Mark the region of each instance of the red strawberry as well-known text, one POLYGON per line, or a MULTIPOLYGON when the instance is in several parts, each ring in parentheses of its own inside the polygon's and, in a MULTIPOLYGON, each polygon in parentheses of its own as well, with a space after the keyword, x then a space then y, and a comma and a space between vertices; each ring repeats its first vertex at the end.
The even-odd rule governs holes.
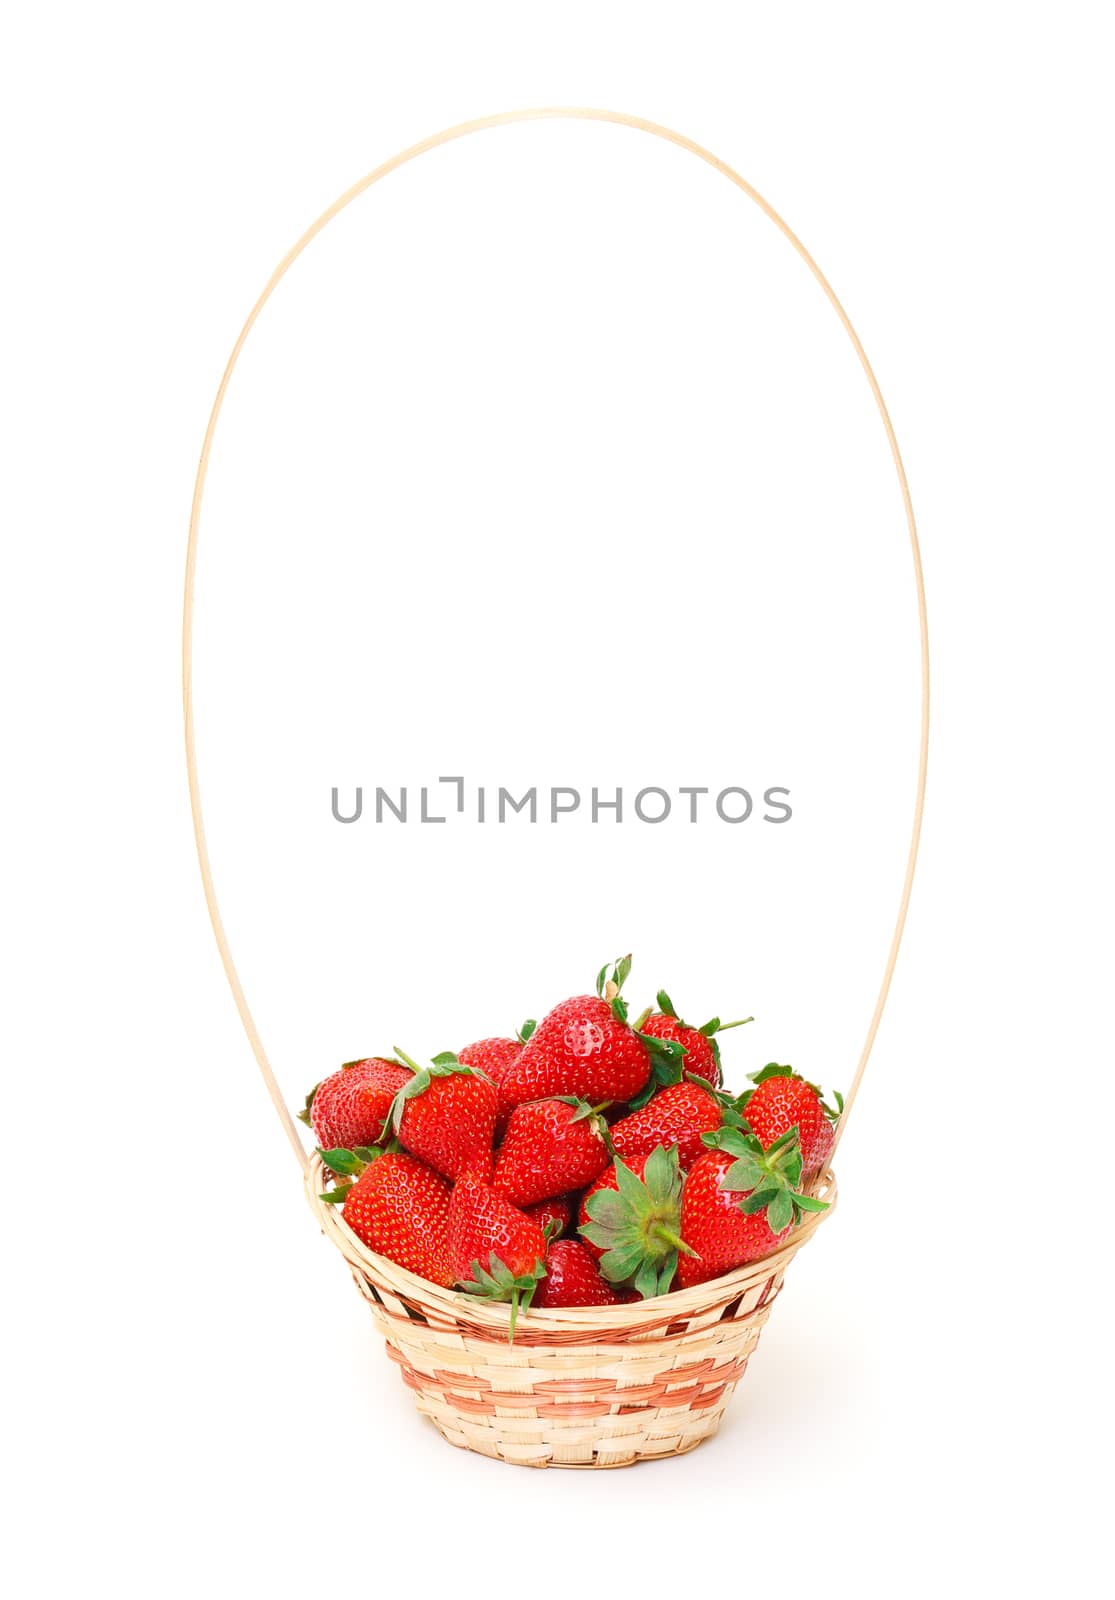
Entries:
POLYGON ((480 1069, 498 1086, 503 1073, 518 1057, 523 1046, 535 1030, 537 1023, 529 1018, 523 1025, 516 1037, 496 1037, 486 1038, 469 1045, 457 1053, 460 1062, 480 1069))
POLYGON ((637 1157, 649 1155, 652 1149, 677 1147, 680 1167, 685 1171, 706 1151, 701 1135, 718 1130, 723 1120, 723 1110, 715 1095, 702 1078, 700 1082, 687 1080, 658 1089, 643 1108, 628 1115, 614 1124, 610 1131, 614 1152, 630 1165, 637 1157))
POLYGON ((616 963, 613 977, 606 982, 607 968, 597 978, 597 995, 576 997, 562 1002, 543 1019, 501 1081, 501 1093, 505 1102, 513 1105, 556 1095, 573 1095, 594 1103, 629 1100, 646 1085, 651 1073, 652 1053, 681 1061, 681 1047, 642 1037, 627 1021, 627 1008, 619 993, 631 967, 629 956, 616 963))
POLYGON ((318 1145, 327 1148, 337 1147, 370 1146, 378 1140, 395 1094, 408 1080, 410 1072, 394 1061, 373 1057, 350 1062, 318 1084, 307 1098, 305 1110, 299 1114, 300 1119, 312 1127, 318 1145))
POLYGON ((680 1020, 667 993, 663 989, 657 996, 659 1011, 651 1014, 641 1022, 641 1032, 659 1039, 680 1043, 685 1049, 684 1071, 704 1079, 714 1087, 719 1087, 722 1082, 720 1054, 716 1034, 752 1021, 751 1017, 736 1022, 722 1023, 718 1017, 714 1017, 700 1028, 696 1028, 680 1020))
POLYGON ((342 1183, 324 1196, 333 1203, 343 1203, 343 1220, 367 1247, 441 1287, 450 1287, 448 1219, 451 1189, 448 1182, 423 1163, 408 1155, 362 1149, 358 1151, 332 1150, 323 1153, 330 1169, 343 1177, 356 1177, 355 1183, 342 1183))
POLYGON ((687 1288, 720 1276, 773 1251, 790 1232, 804 1210, 823 1210, 826 1204, 797 1192, 802 1167, 796 1132, 791 1131, 765 1153, 756 1138, 729 1127, 718 1135, 722 1148, 711 1149, 694 1164, 686 1179, 681 1206, 681 1236, 688 1251, 678 1257, 678 1288, 687 1288))
POLYGON ((811 1158, 815 1164, 807 1171, 803 1171, 803 1181, 812 1181, 823 1171, 829 1160, 835 1141, 835 1125, 826 1117, 826 1122, 811 1153, 811 1158))
POLYGON ((461 1064, 455 1055, 446 1052, 434 1058, 430 1067, 420 1067, 397 1049, 400 1059, 413 1069, 413 1075, 397 1093, 385 1131, 392 1129, 402 1145, 445 1176, 454 1179, 468 1172, 485 1179, 491 1176, 493 1139, 499 1098, 495 1086, 477 1069, 461 1064))
POLYGON ((583 1244, 573 1240, 559 1239, 550 1245, 546 1260, 546 1277, 540 1284, 533 1304, 539 1308, 581 1307, 621 1304, 619 1294, 601 1275, 592 1256, 583 1244))
POLYGON ((627 1165, 619 1159, 585 1194, 580 1211, 580 1232, 589 1252, 599 1260, 601 1273, 612 1285, 629 1284, 644 1298, 666 1293, 672 1284, 682 1243, 680 1236, 681 1183, 676 1148, 668 1151, 660 1147, 627 1165))
POLYGON ((558 1238, 567 1232, 571 1224, 574 1208, 572 1201, 573 1197, 557 1197, 523 1208, 539 1223, 548 1239, 558 1238))
POLYGON ((595 1180, 611 1160, 601 1119, 586 1102, 552 1098, 518 1105, 510 1115, 504 1140, 497 1154, 492 1182, 517 1205, 526 1206, 584 1186, 595 1180))
POLYGON ((545 1275, 546 1240, 540 1225, 489 1184, 471 1176, 464 1176, 454 1185, 449 1208, 449 1265, 452 1281, 470 1294, 511 1302, 510 1335, 513 1339, 518 1311, 528 1309, 540 1279, 545 1275))
POLYGON ((836 1095, 837 1107, 833 1112, 824 1104, 820 1090, 793 1072, 790 1067, 771 1063, 751 1077, 756 1087, 739 1098, 736 1105, 765 1150, 793 1127, 798 1128, 803 1172, 807 1178, 812 1178, 820 1171, 831 1150, 834 1136, 832 1124, 842 1108, 842 1097, 836 1095))
MULTIPOLYGON (((496 1037, 483 1039, 467 1046, 458 1053, 458 1060, 483 1072, 499 1088, 504 1074, 518 1059, 524 1044, 538 1026, 532 1018, 523 1024, 516 1038, 496 1037)), ((504 1102, 501 1096, 496 1128, 497 1140, 501 1138, 512 1107, 504 1102)))

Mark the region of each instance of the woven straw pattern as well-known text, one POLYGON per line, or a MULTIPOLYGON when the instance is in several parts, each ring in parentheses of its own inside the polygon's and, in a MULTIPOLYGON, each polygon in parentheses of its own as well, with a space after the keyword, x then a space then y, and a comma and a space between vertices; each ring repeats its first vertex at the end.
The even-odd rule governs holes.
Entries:
POLYGON ((709 1283, 662 1298, 618 1307, 534 1311, 520 1316, 514 1342, 508 1343, 509 1308, 430 1284, 361 1245, 336 1208, 318 1198, 328 1176, 315 1155, 307 1173, 306 1192, 324 1233, 339 1247, 419 1408, 455 1446, 520 1465, 594 1468, 617 1467, 689 1451, 713 1433, 758 1341, 791 1259, 834 1208, 837 1185, 828 1172, 817 1191, 830 1202, 827 1212, 809 1214, 777 1253, 709 1283))

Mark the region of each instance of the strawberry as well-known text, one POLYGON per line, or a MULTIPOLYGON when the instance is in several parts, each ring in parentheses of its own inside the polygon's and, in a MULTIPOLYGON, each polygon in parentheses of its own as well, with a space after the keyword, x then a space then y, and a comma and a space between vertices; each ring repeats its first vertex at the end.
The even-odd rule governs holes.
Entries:
POLYGON ((756 1087, 738 1098, 735 1104, 765 1150, 793 1127, 798 1128, 803 1172, 807 1179, 817 1176, 830 1152, 834 1138, 833 1123, 839 1116, 843 1104, 842 1097, 837 1093, 835 1111, 825 1105, 820 1089, 794 1073, 790 1067, 771 1063, 750 1078, 756 1087))
MULTIPOLYGON (((490 1037, 473 1043, 458 1052, 458 1060, 481 1071, 499 1088, 504 1074, 519 1057, 524 1043, 529 1039, 537 1025, 533 1019, 529 1019, 522 1025, 516 1038, 490 1037)), ((501 1097, 496 1127, 496 1139, 501 1139, 512 1107, 505 1103, 501 1097)))
POLYGON ((480 1069, 498 1087, 503 1074, 518 1058, 525 1043, 538 1025, 529 1018, 523 1025, 516 1037, 489 1037, 473 1043, 456 1052, 461 1063, 480 1069))
POLYGON ((679 1063, 685 1053, 677 1043, 642 1037, 627 1021, 627 1007, 619 992, 630 971, 630 956, 617 961, 610 979, 606 966, 597 977, 597 996, 580 996, 563 1001, 542 1020, 500 1082, 503 1101, 513 1105, 557 1095, 572 1095, 596 1103, 628 1100, 646 1086, 651 1074, 652 1056, 679 1063))
POLYGON ((706 1137, 714 1146, 691 1167, 682 1196, 680 1233, 686 1249, 678 1261, 678 1287, 684 1289, 720 1276, 774 1251, 806 1211, 825 1210, 826 1204, 798 1192, 802 1163, 796 1130, 786 1133, 765 1152, 754 1136, 729 1127, 706 1137))
POLYGON ((397 1063, 383 1058, 373 1057, 349 1062, 317 1085, 307 1098, 305 1110, 299 1114, 300 1119, 312 1128, 318 1145, 325 1147, 371 1146, 378 1140, 395 1094, 408 1080, 410 1073, 397 1063))
POLYGON ((602 1120, 587 1103, 571 1097, 539 1100, 519 1105, 511 1112, 504 1139, 495 1161, 493 1183, 517 1206, 526 1206, 584 1186, 594 1181, 609 1163, 610 1157, 602 1120))
POLYGON ((537 1220, 547 1238, 552 1240, 564 1235, 569 1229, 575 1207, 573 1203, 574 1197, 556 1197, 524 1208, 529 1216, 537 1220))
POLYGON ((519 1309, 528 1310, 539 1282, 545 1275, 546 1240, 541 1225, 489 1184, 469 1174, 455 1183, 449 1205, 449 1268, 452 1281, 468 1293, 511 1303, 509 1338, 513 1338, 519 1309))
POLYGON ((550 1244, 546 1260, 546 1276, 539 1286, 533 1304, 538 1308, 554 1308, 616 1305, 620 1303, 620 1295, 601 1275, 592 1256, 582 1243, 572 1240, 560 1239, 550 1244))
POLYGON ((667 1151, 660 1147, 629 1165, 618 1158, 583 1198, 580 1215, 580 1233, 591 1253, 598 1258, 602 1276, 613 1285, 630 1284, 645 1299, 668 1292, 677 1268, 679 1250, 685 1249, 680 1236, 681 1180, 676 1147, 667 1151))
POLYGON ((687 1170, 705 1151, 701 1135, 717 1131, 724 1119, 724 1111, 714 1092, 704 1079, 687 1079, 658 1089, 644 1107, 621 1119, 612 1126, 610 1133, 614 1152, 630 1165, 636 1157, 649 1155, 652 1149, 677 1147, 680 1168, 687 1170))
POLYGON ((414 1073, 396 1093, 381 1139, 392 1131, 404 1147, 451 1180, 468 1173, 487 1179, 491 1174, 493 1141, 498 1102, 498 1091, 486 1076, 475 1068, 462 1064, 451 1052, 436 1056, 429 1067, 420 1067, 396 1047, 396 1054, 414 1073))
POLYGON ((681 1021, 667 993, 663 989, 657 994, 658 1012, 653 1012, 641 1022, 641 1032, 664 1041, 674 1041, 682 1045, 685 1051, 684 1071, 703 1079, 715 1087, 721 1087, 722 1073, 719 1047, 716 1034, 755 1020, 751 1017, 734 1022, 723 1023, 716 1016, 698 1029, 681 1021))
POLYGON ((329 1169, 342 1178, 355 1179, 338 1185, 322 1196, 332 1204, 342 1203, 344 1221, 367 1247, 437 1285, 449 1288, 453 1282, 449 1268, 449 1211, 451 1188, 447 1181, 413 1156, 361 1147, 355 1151, 336 1149, 320 1152, 329 1169))

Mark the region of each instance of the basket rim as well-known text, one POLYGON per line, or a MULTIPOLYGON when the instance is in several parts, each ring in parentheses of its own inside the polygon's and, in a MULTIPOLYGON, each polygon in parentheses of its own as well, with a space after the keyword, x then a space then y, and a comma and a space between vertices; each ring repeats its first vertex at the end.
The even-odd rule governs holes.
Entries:
MULTIPOLYGON (((656 1298, 606 1307, 534 1308, 518 1313, 516 1343, 522 1335, 609 1334, 625 1339, 636 1333, 646 1333, 726 1305, 756 1283, 777 1276, 836 1208, 838 1192, 834 1171, 826 1169, 812 1186, 812 1192, 829 1201, 826 1211, 807 1213, 781 1248, 717 1278, 656 1298)), ((332 1240, 350 1266, 387 1294, 401 1296, 444 1319, 467 1327, 480 1337, 493 1333, 507 1339, 511 1307, 434 1284, 365 1246, 344 1221, 339 1208, 320 1198, 326 1169, 316 1151, 311 1158, 303 1181, 307 1198, 324 1234, 332 1240)))

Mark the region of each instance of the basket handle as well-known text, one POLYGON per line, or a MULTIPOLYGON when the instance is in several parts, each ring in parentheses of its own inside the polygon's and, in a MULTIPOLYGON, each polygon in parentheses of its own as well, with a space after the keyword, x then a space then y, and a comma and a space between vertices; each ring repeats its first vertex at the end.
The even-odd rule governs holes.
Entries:
POLYGON ((787 224, 749 182, 711 152, 680 133, 648 120, 602 109, 551 107, 502 113, 458 124, 420 141, 369 172, 323 212, 281 260, 249 314, 231 352, 214 401, 203 442, 192 501, 187 552, 183 623, 183 687, 186 759, 192 815, 203 888, 217 946, 234 1000, 270 1097, 304 1173, 309 1159, 291 1113, 283 1098, 246 999, 226 935, 215 890, 206 840, 197 769, 192 693, 193 622, 196 562, 203 494, 215 430, 231 377, 249 333, 277 285, 309 244, 343 209, 377 182, 428 151, 485 129, 534 120, 578 120, 622 125, 662 139, 690 153, 717 170, 753 201, 791 244, 823 290, 852 343, 874 397, 889 444, 904 506, 913 564, 919 614, 921 693, 919 757, 912 828, 900 901, 885 969, 868 1031, 835 1133, 835 1152, 858 1093, 886 1003, 906 921, 916 863, 924 809, 929 733, 929 671, 927 610, 919 542, 907 479, 895 433, 879 385, 857 333, 819 266, 787 224))

